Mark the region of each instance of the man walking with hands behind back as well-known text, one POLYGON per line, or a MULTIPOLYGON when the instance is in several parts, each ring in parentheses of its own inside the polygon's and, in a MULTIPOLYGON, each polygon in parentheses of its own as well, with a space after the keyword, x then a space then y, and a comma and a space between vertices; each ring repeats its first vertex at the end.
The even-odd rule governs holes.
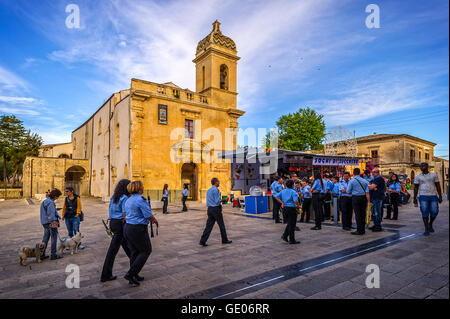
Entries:
POLYGON ((442 203, 442 195, 439 180, 436 174, 428 170, 429 168, 428 163, 420 163, 421 174, 417 175, 414 180, 414 204, 417 204, 417 195, 419 195, 420 208, 425 228, 424 235, 428 236, 430 232, 434 232, 433 223, 439 212, 439 207, 438 203, 442 203))
POLYGON ((204 231, 199 244, 203 246, 207 246, 207 241, 214 225, 217 221, 221 234, 222 240, 222 244, 230 244, 232 241, 228 239, 226 232, 225 225, 223 219, 222 211, 222 207, 221 203, 228 201, 228 197, 222 200, 220 192, 218 188, 220 184, 219 180, 216 178, 212 178, 211 182, 212 186, 208 189, 206 198, 207 210, 208 217, 204 231))

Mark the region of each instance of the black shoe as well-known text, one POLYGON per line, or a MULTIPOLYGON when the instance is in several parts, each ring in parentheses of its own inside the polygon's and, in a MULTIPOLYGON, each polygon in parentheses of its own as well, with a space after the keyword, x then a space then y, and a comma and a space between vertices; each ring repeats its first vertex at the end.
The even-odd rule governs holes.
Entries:
POLYGON ((315 226, 310 229, 312 230, 321 230, 321 227, 315 226))
POLYGON ((283 236, 281 236, 281 239, 285 241, 286 242, 288 242, 288 238, 283 236))
POLYGON ((381 232, 382 230, 382 228, 380 227, 372 227, 372 229, 370 229, 374 232, 381 232))
POLYGON ((386 219, 390 220, 392 218, 388 216, 384 217, 384 219, 386 219))
POLYGON ((47 259, 50 257, 47 255, 43 255, 45 256, 41 256, 40 259, 43 260, 47 259))
POLYGON ((56 255, 55 256, 51 256, 50 260, 54 260, 64 258, 62 256, 56 255))
POLYGON ((226 240, 228 241, 222 241, 222 244, 230 244, 233 242, 230 240, 226 240))
POLYGON ((207 247, 205 246, 209 246, 205 243, 200 242, 199 244, 202 246, 207 247))
POLYGON ((303 223, 304 221, 305 220, 300 220, 299 223, 303 223))
POLYGON ((112 281, 117 279, 117 276, 111 276, 107 278, 101 278, 100 281, 103 282, 112 281))
POLYGON ((135 275, 134 278, 135 280, 139 281, 139 282, 144 280, 144 277, 137 275, 135 275))
POLYGON ((140 284, 136 279, 132 277, 127 274, 123 277, 127 280, 128 280, 130 285, 135 286, 139 286, 140 284))
POLYGON ((372 226, 367 228, 370 230, 373 230, 375 227, 376 226, 372 226))
POLYGON ((279 220, 277 221, 274 222, 276 223, 283 223, 279 220))
POLYGON ((297 225, 295 228, 295 231, 300 231, 300 229, 297 225))
POLYGON ((362 232, 354 231, 356 232, 351 232, 352 235, 363 235, 366 233, 360 233, 362 232))
POLYGON ((390 219, 392 220, 398 220, 398 218, 396 217, 392 218, 390 219))
POLYGON ((300 241, 290 241, 289 244, 300 244, 300 241))
POLYGON ((348 231, 352 230, 351 229, 350 227, 343 227, 343 230, 348 231))

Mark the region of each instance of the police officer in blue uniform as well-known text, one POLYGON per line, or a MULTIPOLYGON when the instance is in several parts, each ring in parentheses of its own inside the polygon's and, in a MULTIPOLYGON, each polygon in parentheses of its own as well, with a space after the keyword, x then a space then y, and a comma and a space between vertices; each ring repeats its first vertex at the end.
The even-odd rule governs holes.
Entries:
POLYGON ((184 184, 184 189, 182 191, 182 201, 183 207, 182 211, 186 211, 188 210, 186 205, 186 201, 188 196, 188 185, 186 184, 184 184))
POLYGON ((273 208, 273 218, 271 218, 275 220, 275 223, 281 223, 279 213, 279 211, 281 207, 280 203, 276 200, 276 196, 281 192, 283 188, 282 186, 283 180, 280 176, 276 176, 274 181, 271 185, 270 187, 272 192, 273 208))
POLYGON ((287 225, 283 234, 281 238, 285 241, 291 244, 299 244, 300 241, 295 240, 295 228, 297 217, 297 209, 299 206, 299 197, 298 192, 293 189, 294 183, 292 180, 289 180, 285 183, 287 188, 281 191, 275 198, 280 203, 281 207, 285 212, 287 220, 287 225))
POLYGON ((366 211, 367 205, 370 201, 370 197, 369 192, 368 183, 365 179, 360 176, 360 168, 355 168, 353 172, 354 178, 348 183, 348 187, 346 192, 352 195, 352 203, 353 209, 355 213, 355 218, 357 226, 357 231, 350 233, 353 235, 365 235, 366 211))
POLYGON ((221 203, 228 201, 228 197, 224 199, 221 199, 221 195, 218 188, 220 184, 219 180, 216 178, 212 178, 211 182, 212 186, 208 189, 206 197, 207 213, 208 217, 204 231, 200 240, 199 244, 203 246, 209 246, 206 244, 214 225, 217 221, 220 231, 222 240, 222 244, 230 244, 232 241, 228 239, 222 213, 222 207, 221 203))

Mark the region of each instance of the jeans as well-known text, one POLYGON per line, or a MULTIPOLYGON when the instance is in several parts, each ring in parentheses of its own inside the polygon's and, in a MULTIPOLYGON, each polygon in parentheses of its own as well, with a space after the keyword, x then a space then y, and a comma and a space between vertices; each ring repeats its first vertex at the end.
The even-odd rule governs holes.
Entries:
POLYGON ((377 228, 381 228, 381 224, 383 215, 382 210, 383 200, 379 200, 378 199, 374 200, 371 200, 371 201, 373 205, 371 209, 374 219, 374 226, 377 228))
POLYGON ((437 196, 419 196, 420 209, 423 218, 427 218, 427 217, 431 216, 431 218, 435 218, 438 214, 439 211, 438 198, 437 196))
POLYGON ((78 217, 73 217, 71 218, 65 218, 65 221, 68 232, 68 236, 71 237, 75 236, 79 231, 80 222, 80 218, 78 217))
POLYGON ((50 227, 50 224, 45 224, 43 225, 44 229, 44 235, 42 241, 45 245, 42 256, 45 256, 45 252, 50 238, 51 236, 51 256, 54 257, 56 256, 58 230, 59 229, 50 227))

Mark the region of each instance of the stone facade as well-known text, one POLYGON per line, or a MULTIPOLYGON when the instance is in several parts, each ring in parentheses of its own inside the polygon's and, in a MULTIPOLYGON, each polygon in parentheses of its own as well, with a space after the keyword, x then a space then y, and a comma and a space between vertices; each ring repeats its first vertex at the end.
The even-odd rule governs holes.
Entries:
MULTIPOLYGON (((130 88, 115 93, 84 123, 72 132, 72 142, 68 143, 73 159, 83 161, 86 172, 82 177, 80 188, 92 196, 107 197, 111 195, 118 180, 124 178, 143 181, 145 189, 153 200, 158 199, 164 184, 168 184, 171 193, 170 200, 179 200, 184 183, 190 184, 190 197, 195 200, 205 201, 207 189, 211 186, 210 181, 212 177, 218 177, 221 181, 221 191, 225 194, 231 191, 231 183, 230 164, 217 159, 217 153, 236 148, 237 119, 245 113, 237 109, 236 74, 238 58, 235 43, 220 32, 220 22, 215 21, 211 32, 198 45, 194 62, 196 66, 196 91, 183 89, 171 82, 161 84, 139 79, 131 79, 130 88)), ((34 193, 54 187, 64 187, 67 163, 54 158, 62 146, 49 145, 42 148, 42 157, 53 152, 51 158, 27 158, 24 167, 24 196, 33 196, 34 193)))

